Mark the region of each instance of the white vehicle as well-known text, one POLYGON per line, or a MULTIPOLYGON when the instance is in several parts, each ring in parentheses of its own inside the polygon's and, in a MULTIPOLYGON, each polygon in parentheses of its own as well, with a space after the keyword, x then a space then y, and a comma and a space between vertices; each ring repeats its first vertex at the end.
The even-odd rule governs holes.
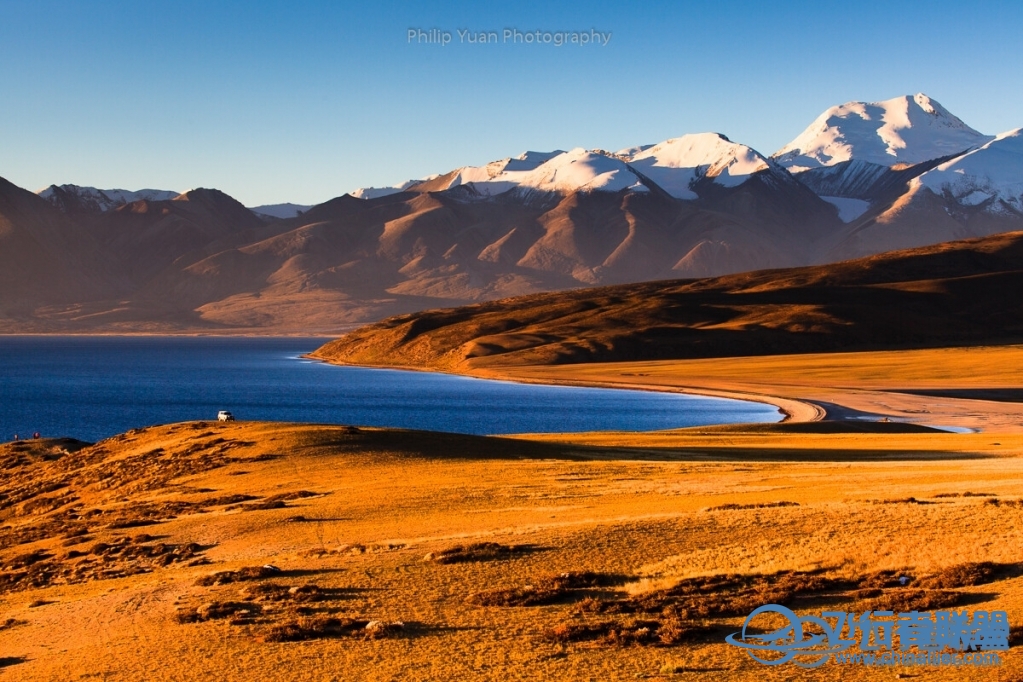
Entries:
POLYGON ((235 421, 235 418, 231 412, 222 410, 218 412, 218 421, 224 422, 229 421, 235 421))

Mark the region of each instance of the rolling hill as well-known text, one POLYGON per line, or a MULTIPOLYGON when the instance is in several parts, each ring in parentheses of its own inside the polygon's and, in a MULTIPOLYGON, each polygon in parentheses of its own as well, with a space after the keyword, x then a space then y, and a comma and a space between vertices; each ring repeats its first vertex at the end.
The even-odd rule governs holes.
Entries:
POLYGON ((331 362, 459 370, 496 366, 725 357, 821 352, 1023 343, 1023 308, 1005 299, 1005 293, 1023 287, 1023 231, 879 255, 830 265, 763 271, 703 279, 644 283, 538 295, 395 317, 364 327, 318 349, 313 356, 331 362))

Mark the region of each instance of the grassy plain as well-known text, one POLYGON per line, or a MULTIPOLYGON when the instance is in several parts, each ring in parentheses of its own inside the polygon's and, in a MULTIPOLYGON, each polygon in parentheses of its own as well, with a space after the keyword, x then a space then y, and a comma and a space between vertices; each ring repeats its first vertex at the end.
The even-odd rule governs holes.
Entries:
MULTIPOLYGON (((472 370, 474 375, 518 380, 682 391, 757 399, 778 405, 798 421, 826 418, 815 406, 823 406, 828 418, 877 420, 884 417, 901 422, 1005 433, 1023 433, 1023 345, 867 352, 799 354, 729 358, 528 366, 509 366, 472 370)), ((828 442, 812 446, 830 448, 828 442)))
POLYGON ((0 537, 0 642, 4 679, 585 680, 887 679, 901 673, 936 679, 1023 680, 1023 659, 1012 649, 999 670, 865 669, 828 664, 816 670, 762 666, 723 641, 754 605, 779 600, 803 612, 880 608, 879 604, 956 604, 965 609, 1007 609, 1012 624, 1023 621, 1023 507, 1023 434, 906 432, 900 424, 737 427, 669 432, 509 439, 295 424, 194 422, 137 430, 91 446, 52 441, 0 445, 4 476, 0 537), (891 583, 898 574, 913 578, 907 588, 891 583))

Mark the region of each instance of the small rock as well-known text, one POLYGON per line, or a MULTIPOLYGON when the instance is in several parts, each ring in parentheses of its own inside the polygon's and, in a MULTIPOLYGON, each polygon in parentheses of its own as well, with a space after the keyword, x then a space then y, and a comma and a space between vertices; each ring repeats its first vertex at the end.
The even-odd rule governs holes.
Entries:
POLYGON ((404 628, 404 624, 401 622, 388 623, 384 621, 375 620, 369 622, 365 627, 365 631, 372 633, 379 633, 388 631, 401 630, 404 628))

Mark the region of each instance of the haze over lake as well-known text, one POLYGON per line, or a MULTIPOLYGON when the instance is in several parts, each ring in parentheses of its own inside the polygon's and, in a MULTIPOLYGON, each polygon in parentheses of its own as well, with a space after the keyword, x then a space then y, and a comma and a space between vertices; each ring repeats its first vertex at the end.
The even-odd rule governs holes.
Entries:
POLYGON ((92 442, 141 426, 190 420, 215 420, 218 410, 231 410, 239 420, 266 420, 398 427, 476 434, 610 430, 650 430, 722 423, 778 421, 782 416, 775 407, 759 403, 651 392, 517 384, 432 373, 333 366, 300 358, 323 343, 321 338, 125 337, 20 337, 0 337, 0 440, 39 432, 45 436, 69 436, 92 442))

